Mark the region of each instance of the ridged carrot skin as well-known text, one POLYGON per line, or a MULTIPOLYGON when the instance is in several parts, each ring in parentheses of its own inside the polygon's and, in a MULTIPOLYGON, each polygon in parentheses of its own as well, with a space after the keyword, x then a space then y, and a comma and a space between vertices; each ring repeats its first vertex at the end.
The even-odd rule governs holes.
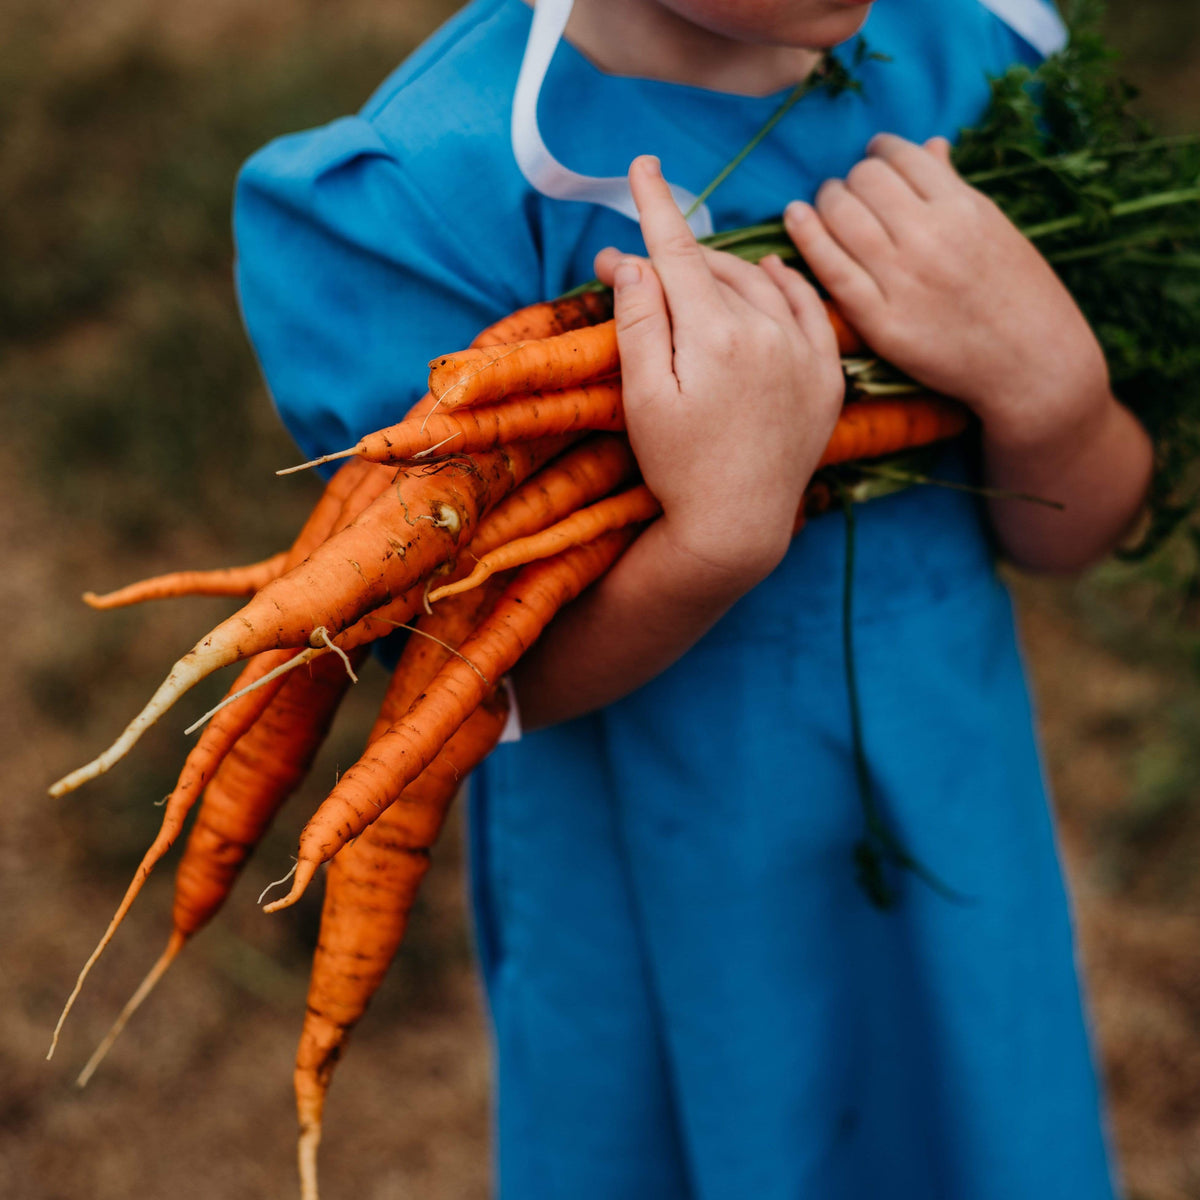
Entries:
MULTIPOLYGON (((499 688, 473 712, 423 772, 359 839, 348 845, 332 861, 327 874, 319 937, 313 960, 306 1013, 298 1049, 294 1078, 300 1129, 299 1153, 303 1200, 315 1200, 317 1192, 316 1157, 324 1100, 332 1074, 351 1030, 367 1008, 403 938, 414 899, 430 861, 429 852, 440 831, 451 801, 468 773, 496 745, 507 716, 507 695, 499 688)), ((368 742, 372 742, 405 714, 450 655, 494 603, 503 587, 492 587, 448 605, 421 619, 418 627, 427 635, 409 639, 394 674, 368 742)))
POLYGON ((423 419, 411 418, 368 435, 357 443, 353 452, 361 458, 379 463, 398 464, 412 461, 424 456, 478 453, 500 445, 584 430, 621 431, 625 426, 619 382, 601 382, 570 387, 559 391, 509 396, 496 403, 447 413, 435 412, 423 419))
POLYGON ((963 406, 939 396, 924 394, 917 396, 869 398, 847 404, 840 415, 830 441, 819 462, 818 468, 853 461, 871 459, 925 445, 958 435, 968 427, 969 415, 963 406))
POLYGON ((370 824, 401 790, 421 772, 474 708, 537 638, 555 614, 612 565, 636 535, 634 529, 622 529, 524 568, 505 592, 490 615, 461 647, 461 657, 451 658, 407 716, 380 737, 344 775, 301 834, 298 866, 289 895, 265 908, 270 913, 297 901, 318 867, 370 824))

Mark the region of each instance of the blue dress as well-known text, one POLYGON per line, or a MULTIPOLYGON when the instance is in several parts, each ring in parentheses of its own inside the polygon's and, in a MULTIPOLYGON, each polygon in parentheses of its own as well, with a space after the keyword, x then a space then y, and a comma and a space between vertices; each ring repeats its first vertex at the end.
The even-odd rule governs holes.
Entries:
MULTIPOLYGON (((851 853, 863 830, 851 752, 840 622, 845 526, 838 514, 809 523, 776 573, 739 602, 676 666, 610 708, 500 748, 479 773, 472 799, 472 868, 477 936, 495 1029, 501 1200, 876 1200, 1104 1200, 1112 1195, 1097 1088, 1074 963, 1072 934, 1008 598, 996 576, 981 510, 961 493, 916 489, 863 507, 859 515, 854 630, 865 739, 874 792, 905 846, 963 897, 956 904, 900 872, 894 910, 873 908, 856 883, 851 853)), ((280 412, 307 455, 331 451, 392 420, 424 389, 425 363, 506 312, 586 280, 602 245, 642 250, 638 227, 612 210, 538 195, 515 166, 509 144, 509 107, 531 17, 522 0, 476 0, 401 67, 357 116, 271 144, 244 168, 237 199, 238 283, 248 329, 280 412)), ((1034 51, 978 0, 881 0, 864 30, 871 49, 888 55, 857 66, 861 95, 809 95, 711 199, 717 229, 764 219, 853 165, 877 129, 922 139, 970 125, 987 103, 987 78, 1034 51)), ((780 102, 604 74, 563 43, 544 82, 539 115, 547 147, 577 172, 616 175, 640 152, 659 153, 667 178, 698 192, 780 102)))

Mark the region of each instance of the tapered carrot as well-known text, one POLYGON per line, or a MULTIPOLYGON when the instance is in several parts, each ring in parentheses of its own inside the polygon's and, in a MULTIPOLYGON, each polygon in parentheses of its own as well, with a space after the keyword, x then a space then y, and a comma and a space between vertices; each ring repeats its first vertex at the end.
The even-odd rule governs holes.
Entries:
POLYGON ((959 404, 934 395, 870 398, 847 404, 840 415, 831 439, 818 464, 821 467, 891 454, 955 436, 965 430, 969 423, 968 411, 959 404))
POLYGON ((306 560, 259 591, 241 610, 216 627, 177 663, 145 708, 102 755, 52 785, 51 794, 59 797, 109 769, 184 692, 216 669, 267 650, 289 646, 298 647, 331 637, 425 577, 471 537, 480 516, 564 446, 565 439, 545 439, 442 464, 427 471, 397 475, 390 486, 365 509, 351 525, 326 540, 306 560))
POLYGON ((283 571, 287 553, 279 552, 261 561, 239 567, 180 571, 154 576, 106 593, 84 592, 82 600, 96 610, 108 610, 153 600, 189 596, 238 596, 251 595, 283 571))
POLYGON ((290 676, 255 725, 231 748, 205 790, 201 806, 176 873, 173 930, 166 949, 124 1009, 79 1076, 78 1085, 84 1087, 117 1037, 181 949, 221 908, 252 851, 288 797, 302 781, 327 732, 349 680, 340 663, 331 659, 313 664, 309 671, 290 676))
POLYGON ((268 913, 289 906, 299 898, 320 864, 333 856, 347 841, 358 835, 431 760, 452 734, 540 634, 558 610, 608 569, 634 537, 633 529, 618 530, 523 569, 479 628, 461 647, 461 657, 451 658, 407 716, 375 742, 359 761, 346 772, 302 832, 297 869, 290 894, 266 907, 268 913))
POLYGON ((432 454, 451 455, 475 453, 525 440, 583 430, 623 431, 624 419, 619 380, 576 386, 557 391, 508 397, 497 403, 443 414, 436 412, 421 419, 413 417, 365 436, 353 447, 276 473, 285 474, 353 455, 382 464, 404 464, 432 454))
POLYGON ((475 588, 497 572, 513 568, 560 553, 568 548, 591 540, 606 532, 650 520, 661 513, 661 505, 646 486, 643 484, 578 510, 563 520, 538 533, 513 540, 482 556, 468 576, 433 590, 428 596, 431 604, 475 588))
POLYGON ((507 716, 507 697, 501 688, 481 703, 431 762, 367 831, 335 856, 328 869, 319 940, 314 955, 303 1030, 297 1052, 294 1079, 300 1135, 298 1148, 303 1200, 317 1200, 316 1160, 325 1098, 331 1077, 351 1032, 379 986, 404 937, 415 896, 429 864, 429 849, 437 837, 451 801, 469 772, 488 754, 498 740, 507 716))

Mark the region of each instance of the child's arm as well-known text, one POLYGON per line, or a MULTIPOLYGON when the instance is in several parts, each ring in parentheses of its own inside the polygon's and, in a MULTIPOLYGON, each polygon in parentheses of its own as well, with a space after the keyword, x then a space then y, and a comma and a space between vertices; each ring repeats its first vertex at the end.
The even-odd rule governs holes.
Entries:
POLYGON ((663 512, 605 577, 559 617, 522 662, 516 675, 523 722, 528 728, 559 721, 602 706, 646 682, 681 656, 741 596, 769 573, 786 552, 799 499, 831 432, 842 398, 843 384, 834 336, 817 294, 799 275, 776 262, 766 270, 700 249, 669 194, 654 158, 637 159, 629 175, 651 261, 602 253, 596 269, 613 283, 628 432, 646 482, 663 506, 663 512))
POLYGON ((1003 547, 1016 562, 1040 570, 1076 570, 1104 555, 1130 526, 1146 494, 1152 467, 1152 445, 1139 423, 1112 395, 1102 351, 1078 308, 1049 265, 991 201, 962 181, 950 164, 948 143, 937 138, 922 147, 890 135, 881 135, 844 181, 830 181, 820 189, 813 207, 796 201, 784 215, 789 234, 818 278, 873 349, 924 384, 966 402, 982 420, 987 482, 1002 488, 1044 496, 1064 503, 1062 512, 1015 501, 992 501, 989 512, 1003 547))

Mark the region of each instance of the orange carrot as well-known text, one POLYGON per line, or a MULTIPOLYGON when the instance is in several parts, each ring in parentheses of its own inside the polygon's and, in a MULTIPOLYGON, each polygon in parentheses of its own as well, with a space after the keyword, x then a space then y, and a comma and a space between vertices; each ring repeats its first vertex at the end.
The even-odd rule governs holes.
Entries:
POLYGON ((576 296, 532 305, 518 310, 497 322, 475 338, 472 343, 473 348, 550 337, 571 330, 605 321, 612 317, 612 294, 606 291, 583 293, 576 296))
POLYGON ((621 529, 524 568, 474 634, 461 646, 461 657, 449 659, 434 681, 403 720, 379 738, 361 759, 345 773, 302 833, 297 869, 289 895, 265 907, 270 913, 297 901, 320 865, 361 832, 427 765, 474 708, 529 647, 558 610, 608 569, 634 537, 633 529, 621 529))
POLYGON ((287 552, 279 552, 262 561, 238 567, 173 572, 151 577, 103 594, 87 591, 81 596, 85 603, 96 610, 108 610, 153 600, 186 596, 238 596, 251 595, 283 572, 287 552))
MULTIPOLYGON (((436 412, 422 419, 410 418, 365 436, 351 449, 325 456, 303 467, 352 455, 379 463, 400 464, 436 454, 448 456, 481 452, 501 445, 580 430, 623 431, 624 419, 619 380, 572 387, 558 391, 510 396, 497 403, 445 414, 436 412)), ((288 473, 302 468, 287 468, 288 473)))
POLYGON ((614 322, 606 322, 600 325, 573 330, 548 338, 471 349, 432 360, 428 387, 443 411, 482 404, 513 394, 557 390, 590 382, 617 372, 620 366, 614 322))
POLYGON ((871 459, 952 437, 964 431, 969 423, 967 412, 961 405, 934 395, 863 399, 846 405, 840 415, 829 443, 817 466, 821 467, 863 459, 871 459))
POLYGON ((507 716, 507 697, 501 688, 476 708, 423 772, 405 788, 402 795, 358 840, 344 847, 331 862, 327 875, 319 938, 314 955, 304 1023, 297 1053, 294 1078, 300 1133, 298 1149, 303 1200, 317 1199, 316 1157, 325 1098, 333 1072, 355 1024, 361 1018, 402 942, 415 896, 429 864, 429 850, 438 835, 451 801, 468 773, 488 754, 500 736, 507 716))
MULTIPOLYGON (((609 321, 538 340, 521 340, 506 344, 475 344, 471 349, 431 360, 429 386, 442 411, 488 403, 516 393, 555 390, 587 383, 620 371, 615 322, 609 321)), ((860 354, 865 346, 831 302, 826 301, 826 309, 836 335, 841 355, 860 354)))
POLYGON ((481 515, 566 445, 566 437, 544 439, 430 467, 424 471, 395 475, 392 484, 347 527, 326 540, 306 560, 259 591, 241 610, 215 628, 178 662, 148 704, 105 753, 52 785, 51 795, 60 796, 109 769, 183 692, 221 667, 270 649, 303 645, 329 638, 425 577, 468 541, 481 515))
POLYGON ((556 524, 533 535, 512 540, 481 557, 469 575, 460 580, 442 586, 430 592, 429 599, 431 603, 466 592, 482 583, 496 572, 513 568, 560 553, 568 548, 591 540, 606 532, 649 520, 661 513, 661 504, 644 484, 580 509, 556 524))

